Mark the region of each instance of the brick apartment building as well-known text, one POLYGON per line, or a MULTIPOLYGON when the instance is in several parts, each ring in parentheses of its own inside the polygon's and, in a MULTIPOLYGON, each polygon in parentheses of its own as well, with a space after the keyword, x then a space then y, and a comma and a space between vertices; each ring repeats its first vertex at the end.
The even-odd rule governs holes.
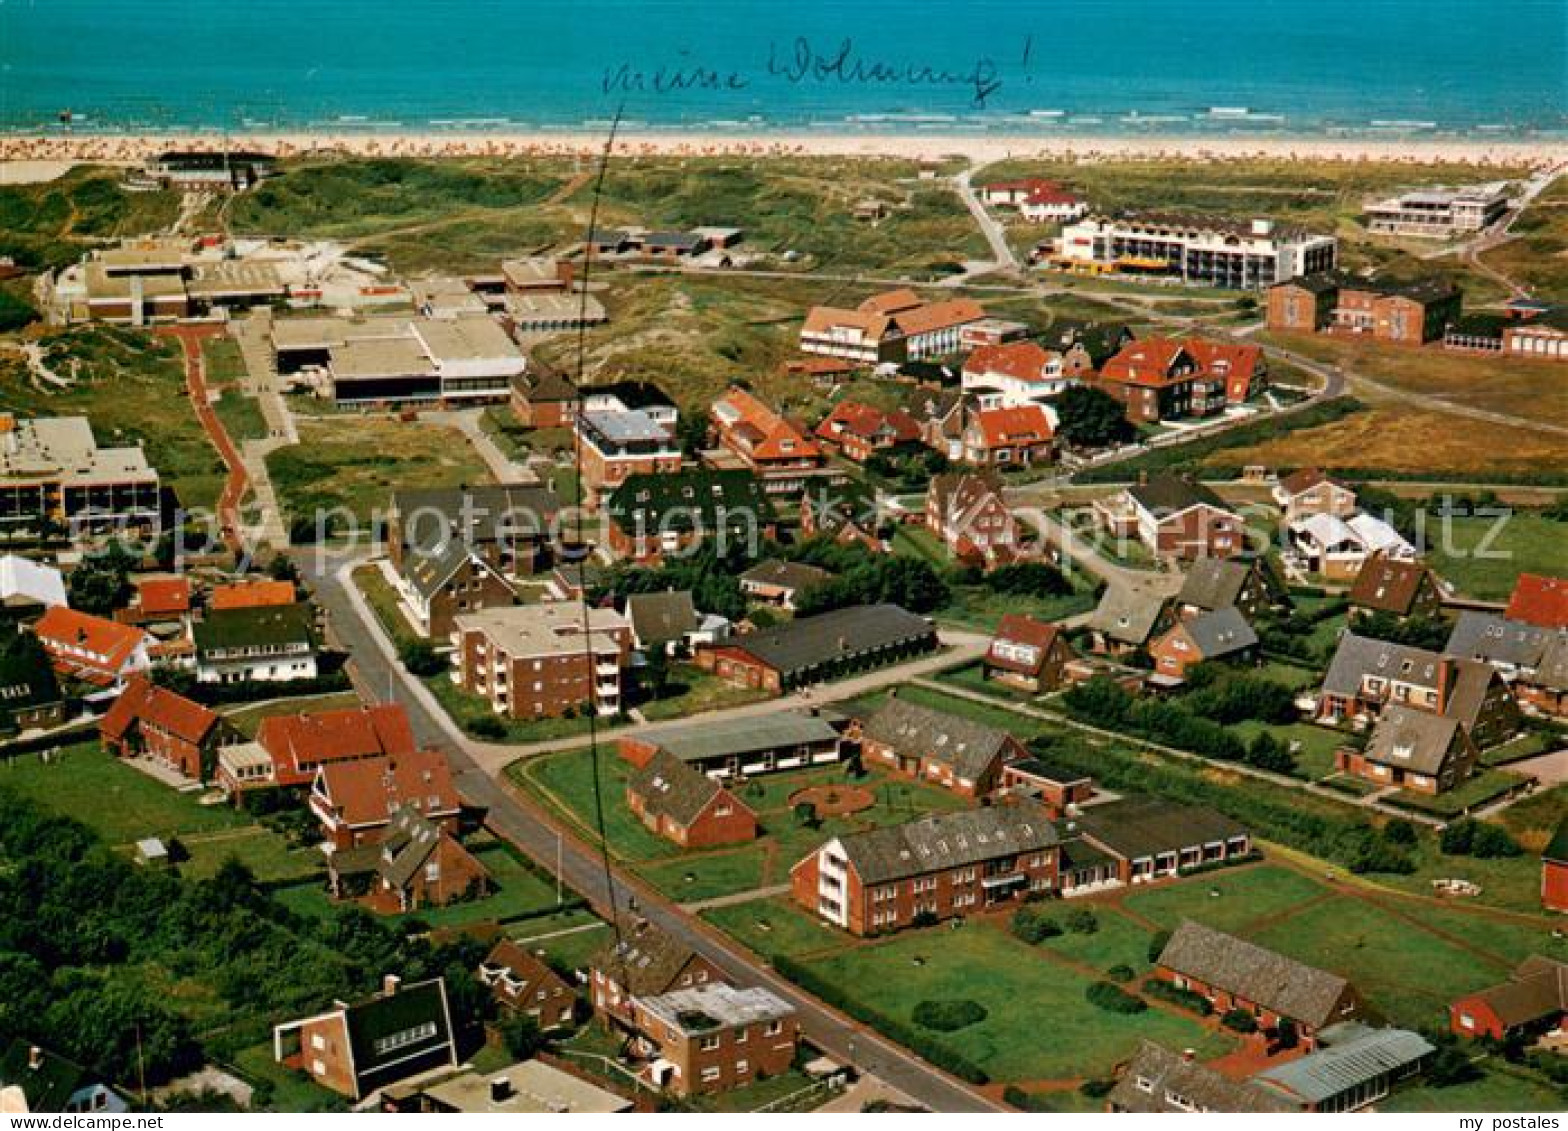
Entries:
POLYGON ((486 610, 456 616, 451 640, 457 652, 450 678, 465 691, 488 700, 495 714, 514 719, 534 719, 559 716, 569 710, 589 707, 601 715, 615 715, 621 710, 622 676, 631 656, 631 623, 612 609, 591 609, 586 636, 581 611, 575 603, 548 603, 486 610))
POLYGON ((646 1074, 654 1086, 681 1096, 723 1092, 782 1074, 792 1066, 801 1030, 794 1007, 762 986, 739 989, 723 982, 711 982, 649 997, 638 997, 633 1004, 634 1050, 652 1058, 646 1074))
POLYGON ((1418 345, 1443 338, 1448 327, 1461 317, 1462 293, 1452 282, 1436 278, 1410 282, 1363 280, 1340 274, 1325 274, 1287 280, 1268 289, 1267 312, 1269 329, 1300 333, 1328 332, 1369 337, 1392 343, 1418 345))

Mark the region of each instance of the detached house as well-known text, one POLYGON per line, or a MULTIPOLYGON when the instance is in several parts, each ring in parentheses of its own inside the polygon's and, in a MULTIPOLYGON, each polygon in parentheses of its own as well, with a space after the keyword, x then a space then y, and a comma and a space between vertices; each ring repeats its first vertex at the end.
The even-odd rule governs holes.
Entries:
POLYGON ((1238 609, 1229 606, 1179 621, 1166 632, 1151 642, 1148 649, 1155 662, 1156 675, 1152 681, 1172 685, 1185 681, 1189 669, 1199 663, 1218 660, 1241 662, 1254 658, 1260 646, 1257 634, 1238 609))
POLYGON ((637 999, 658 996, 671 991, 725 981, 724 975, 714 963, 645 919, 622 926, 608 942, 588 961, 590 1000, 596 1012, 608 1021, 623 1027, 633 1027, 636 1022, 635 1004, 637 999))
POLYGON ((967 798, 981 798, 996 788, 1004 765, 1024 758, 1028 753, 1016 737, 1003 730, 922 706, 892 695, 865 723, 862 730, 862 758, 869 764, 885 766, 906 777, 935 784, 967 798))
POLYGON ((1399 705, 1388 705, 1377 720, 1365 749, 1341 748, 1336 755, 1336 768, 1382 786, 1395 786, 1415 792, 1433 795, 1452 789, 1471 775, 1480 756, 1475 743, 1458 719, 1399 705))
POLYGON ((834 575, 828 571, 802 562, 795 562, 778 559, 768 559, 745 571, 739 578, 741 592, 753 600, 792 610, 801 595, 832 580, 834 575))
POLYGON ((1226 380, 1207 372, 1199 358, 1182 342, 1161 337, 1135 340, 1105 362, 1098 375, 1096 384, 1125 405, 1127 418, 1134 423, 1149 423, 1185 417, 1205 417, 1222 411, 1226 402, 1226 380))
POLYGON ((1059 394, 1079 380, 1065 372, 1063 355, 1060 351, 1048 349, 1033 341, 1019 341, 996 345, 983 346, 972 352, 963 365, 961 379, 963 392, 974 397, 981 409, 1015 408, 1036 405, 1059 394))
POLYGON ((274 1057, 277 1062, 306 1074, 313 1082, 357 1102, 382 1088, 436 1068, 457 1066, 459 1061, 444 980, 439 978, 403 987, 398 976, 387 975, 380 995, 354 1005, 339 1004, 320 1014, 274 1027, 274 1057))
POLYGON ((793 900, 809 912, 857 937, 893 932, 904 927, 978 912, 1010 901, 1053 891, 1057 884, 1059 847, 1056 828, 1043 812, 1030 805, 1008 805, 927 816, 907 823, 834 837, 790 869, 793 900))
POLYGON ((712 419, 719 443, 762 479, 767 490, 774 493, 798 493, 811 473, 822 467, 824 460, 820 446, 792 423, 747 390, 734 386, 712 406, 712 419))
POLYGON ((982 473, 954 473, 934 476, 928 487, 925 518, 927 528, 939 538, 956 559, 992 565, 1008 564, 1017 556, 1020 540, 1020 529, 1002 494, 1001 484, 994 475, 982 473))
POLYGON ((1199 1062, 1190 1051, 1178 1053, 1143 1039, 1137 1052, 1107 1096, 1106 1104, 1108 1112, 1142 1114, 1216 1113, 1281 1114, 1297 1110, 1295 1106, 1250 1080, 1235 1080, 1199 1062))
POLYGON ((851 461, 863 463, 878 454, 921 443, 921 428, 915 418, 901 410, 886 411, 854 401, 839 402, 817 427, 814 433, 821 444, 838 452, 851 461))
POLYGON ((827 538, 837 544, 856 546, 873 553, 888 553, 880 535, 883 519, 880 500, 871 493, 847 489, 809 490, 801 497, 799 520, 802 539, 827 538))
POLYGON ((1023 614, 1006 614, 1001 619, 986 652, 983 663, 984 677, 1035 694, 1056 690, 1063 684, 1066 665, 1075 657, 1060 625, 1042 622, 1023 614))
POLYGON ((776 523, 775 509, 762 480, 749 469, 723 469, 690 468, 679 472, 631 476, 610 494, 605 507, 608 547, 616 557, 641 565, 656 565, 668 554, 680 553, 705 540, 733 540, 732 544, 751 545, 773 535, 776 523))
POLYGON ((401 914, 427 907, 439 907, 484 895, 490 889, 490 877, 482 863, 462 846, 455 836, 408 805, 394 810, 379 840, 327 853, 328 883, 335 899, 362 898, 369 908, 384 914, 401 914))
POLYGON ((151 664, 149 654, 152 638, 141 629, 77 611, 62 605, 49 607, 34 625, 33 632, 45 650, 56 673, 63 679, 76 679, 100 688, 122 686, 132 675, 147 671, 151 664))
POLYGON ((318 673, 314 616, 309 605, 301 603, 283 606, 210 611, 193 629, 199 683, 272 682, 315 679, 318 673))
POLYGON ((406 712, 399 704, 387 704, 267 717, 261 721, 253 743, 227 747, 219 752, 217 779, 221 789, 232 795, 268 788, 302 789, 313 784, 319 767, 333 762, 412 754, 417 748, 406 712))
POLYGON ((1186 560, 1233 557, 1246 549, 1245 522, 1208 487, 1174 475, 1156 475, 1108 500, 1094 504, 1103 524, 1117 537, 1136 537, 1158 556, 1186 560))
POLYGON ((130 1111, 129 1103, 107 1083, 81 1066, 44 1048, 16 1039, 0 1050, 0 1116, 16 1116, 35 1113, 112 1115, 130 1111))
POLYGON ((1175 599, 1176 614, 1183 619, 1191 619, 1206 613, 1234 607, 1250 619, 1289 601, 1285 588, 1267 559, 1259 557, 1244 562, 1212 558, 1200 559, 1192 564, 1175 599))
POLYGON ((445 755, 435 750, 417 750, 405 754, 328 762, 319 767, 309 797, 309 807, 320 822, 324 840, 338 850, 380 841, 398 810, 408 809, 420 814, 445 832, 456 832, 462 805, 445 755))
POLYGON ((1555 629, 1540 627, 1495 614, 1467 611, 1460 612, 1445 648, 1445 654, 1487 662, 1507 681, 1517 699, 1528 708, 1555 716, 1568 715, 1568 628, 1555 629))
POLYGON ((657 751, 629 777, 626 789, 627 808, 652 832, 684 848, 703 848, 754 840, 757 834, 758 822, 754 812, 717 781, 664 750, 657 751))
POLYGON ((1146 647, 1151 637, 1170 621, 1167 597, 1152 585, 1144 584, 1135 585, 1114 581, 1108 585, 1097 606, 1086 622, 1090 635, 1092 650, 1099 654, 1118 657, 1130 655, 1146 647))
POLYGON ((1568 1026, 1568 963, 1542 956, 1531 956, 1519 965, 1505 982, 1460 998, 1450 1006, 1450 1030, 1464 1037, 1488 1037, 1499 1042, 1515 1035, 1530 1037, 1568 1026))
POLYGON ((1552 838, 1542 852, 1542 870, 1541 899, 1543 907, 1549 911, 1568 912, 1568 818, 1564 818, 1557 827, 1552 838))
POLYGON ((540 957, 526 950, 513 940, 503 938, 492 949, 479 967, 478 978, 487 986, 498 1005, 505 1011, 534 1017, 545 1031, 573 1024, 579 997, 576 989, 540 957))
POLYGON ((207 780, 215 766, 218 747, 231 732, 215 712, 172 691, 155 685, 143 674, 133 676, 100 722, 99 731, 105 749, 119 757, 145 757, 194 782, 207 780))
POLYGON ((980 467, 1026 467, 1039 462, 1048 462, 1054 454, 1054 430, 1047 410, 1037 404, 1012 408, 981 409, 972 414, 964 430, 962 441, 964 462, 980 467))
POLYGON ((1316 1047, 1319 1032, 1330 1025, 1361 1018, 1367 1010, 1359 994, 1348 980, 1190 920, 1184 920, 1168 941, 1156 963, 1156 977, 1207 998, 1220 1014, 1237 1008, 1254 1016, 1261 1028, 1277 1028, 1281 1021, 1291 1022, 1307 1048, 1316 1047))
POLYGON ((722 982, 712 982, 634 1000, 634 1050, 651 1058, 644 1075, 653 1086, 683 1096, 723 1092, 784 1073, 793 1065, 801 1029, 793 1006, 763 987, 737 988, 722 982))
POLYGON ((1568 579, 1527 573, 1521 573, 1517 579, 1504 615, 1511 620, 1548 629, 1568 629, 1568 579))
POLYGON ((1415 618, 1430 619, 1440 615, 1443 605, 1443 595, 1434 573, 1418 561, 1397 559, 1376 555, 1366 560, 1349 592, 1352 620, 1383 612, 1401 619, 1415 618))
POLYGON ((1286 522, 1290 524, 1320 513, 1346 519, 1357 511, 1357 497, 1353 489, 1329 477, 1318 468, 1304 468, 1296 471, 1282 478, 1272 491, 1272 495, 1283 511, 1286 522))

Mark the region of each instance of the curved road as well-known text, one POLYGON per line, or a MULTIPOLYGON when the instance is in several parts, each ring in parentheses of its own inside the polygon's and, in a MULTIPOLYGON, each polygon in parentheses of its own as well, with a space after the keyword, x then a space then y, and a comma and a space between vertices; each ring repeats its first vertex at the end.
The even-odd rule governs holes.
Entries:
MULTIPOLYGON (((507 786, 491 752, 504 751, 509 762, 533 748, 483 746, 456 734, 449 718, 410 686, 425 690, 407 678, 373 616, 345 576, 355 560, 303 552, 295 556, 341 646, 351 651, 359 684, 370 696, 403 704, 419 741, 446 752, 464 798, 488 810, 488 825, 553 873, 559 867, 561 878, 605 916, 632 908, 686 945, 703 954, 741 984, 763 985, 795 1005, 810 1039, 840 1061, 856 1064, 933 1111, 980 1112, 1009 1110, 816 1000, 779 976, 752 954, 616 868, 607 872, 597 850, 583 842, 528 799, 507 786)), ((960 662, 972 644, 945 655, 947 663, 960 662)), ((540 745, 551 750, 572 745, 558 742, 540 745)), ((778 710, 778 700, 759 705, 766 710, 778 710)), ((901 667, 896 678, 908 677, 901 667)))

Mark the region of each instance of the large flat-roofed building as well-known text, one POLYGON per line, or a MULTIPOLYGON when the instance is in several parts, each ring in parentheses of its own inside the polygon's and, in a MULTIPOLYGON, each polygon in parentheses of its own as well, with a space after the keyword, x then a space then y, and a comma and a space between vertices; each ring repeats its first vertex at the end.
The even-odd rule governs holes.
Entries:
POLYGON ((575 269, 571 261, 552 257, 536 256, 504 260, 501 265, 501 272, 506 290, 511 293, 548 292, 562 292, 571 289, 575 269))
POLYGON ((285 376, 306 376, 319 392, 341 405, 400 403, 459 403, 507 400, 512 381, 527 369, 527 359, 499 322, 484 314, 462 314, 449 318, 386 316, 357 319, 322 317, 277 319, 272 325, 271 342, 278 371, 285 376))
POLYGON ((763 717, 690 723, 658 730, 654 734, 622 737, 619 741, 619 755, 637 767, 645 766, 656 753, 663 752, 713 778, 750 777, 837 762, 841 756, 842 737, 838 728, 825 718, 803 712, 785 711, 763 717))
POLYGON ((1189 284, 1241 289, 1260 289, 1292 277, 1333 269, 1337 260, 1337 239, 1279 226, 1269 219, 1238 221, 1221 218, 1144 213, 1117 217, 1091 216, 1065 227, 1057 243, 1056 264, 1063 267, 1150 273, 1174 276, 1189 284))
POLYGON ((504 306, 505 313, 519 333, 549 333, 602 324, 608 320, 607 312, 599 299, 592 295, 568 291, 532 291, 507 293, 504 306))
POLYGON ((1367 205, 1364 214, 1366 226, 1371 233, 1426 238, 1450 238, 1460 234, 1478 232, 1492 225, 1508 211, 1509 199, 1504 183, 1495 183, 1460 189, 1425 189, 1408 191, 1367 205))
POLYGON ((114 530, 156 531, 160 526, 160 483, 157 471, 150 467, 141 447, 99 448, 86 417, 48 417, 21 419, 0 412, 0 534, 35 534, 50 527, 63 527, 74 533, 114 530))
POLYGON ((1409 281, 1359 279, 1336 271, 1280 282, 1269 289, 1267 311, 1270 329, 1308 333, 1327 331, 1363 335, 1390 342, 1419 344, 1442 337, 1461 317, 1461 291, 1448 280, 1433 278, 1409 281))
POLYGON ((59 273, 54 286, 55 305, 67 321, 100 321, 135 326, 268 303, 283 299, 288 291, 274 263, 229 257, 230 247, 200 244, 189 238, 157 237, 130 241, 95 252, 59 273))
POLYGON ((602 497, 634 475, 675 473, 682 468, 682 452, 675 435, 678 411, 672 401, 654 385, 638 382, 622 382, 614 385, 585 387, 579 390, 580 408, 573 422, 575 444, 581 456, 582 484, 585 505, 594 509, 602 497))
POLYGON ((457 652, 450 677, 461 689, 486 699, 496 714, 516 719, 550 718, 588 705, 600 715, 615 715, 621 711, 622 675, 631 653, 631 627, 622 615, 610 609, 591 609, 585 636, 582 612, 574 602, 487 609, 455 617, 451 640, 457 652))

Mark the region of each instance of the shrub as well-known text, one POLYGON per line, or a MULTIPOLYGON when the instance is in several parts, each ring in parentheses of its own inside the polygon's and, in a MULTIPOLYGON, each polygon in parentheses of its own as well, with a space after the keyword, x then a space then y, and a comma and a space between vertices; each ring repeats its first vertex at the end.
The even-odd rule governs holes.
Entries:
POLYGON ((1425 1077, 1426 1086, 1437 1088, 1446 1088, 1479 1079, 1482 1073, 1464 1049, 1456 1045, 1450 1045, 1438 1049, 1429 1063, 1425 1077))
POLYGON ((488 714, 477 716, 467 722, 466 728, 472 736, 484 739, 503 739, 507 733, 507 728, 504 722, 498 718, 488 714))
POLYGON ((912 1020, 923 1028, 944 1032, 952 1032, 978 1023, 986 1019, 988 1012, 981 1004, 968 999, 939 1001, 922 1001, 915 1006, 912 1012, 912 1020))
POLYGON ((437 675, 446 670, 447 662, 428 640, 408 640, 398 647, 399 658, 409 673, 417 677, 425 677, 437 675))
POLYGON ((934 926, 940 921, 938 915, 934 912, 927 910, 922 910, 914 915, 911 920, 911 926, 915 928, 924 928, 934 926))
POLYGON ((1480 858, 1490 858, 1513 857, 1521 854, 1522 849, 1503 828, 1468 817, 1451 822, 1443 831, 1440 842, 1441 851, 1448 855, 1468 855, 1480 858))
POLYGON ((1094 1098, 1101 1098, 1107 1095, 1114 1089, 1116 1081, 1108 1078, 1104 1079, 1091 1078, 1084 1081, 1079 1088, 1080 1093, 1087 1097, 1094 1098))
POLYGON ((1020 940, 1032 945, 1062 934, 1062 929, 1055 919, 1043 914, 1036 907, 1024 906, 1015 911, 1010 922, 1011 933, 1020 940))
POLYGON ((1182 988, 1158 978, 1150 978, 1145 980, 1141 987, 1144 994, 1155 997, 1203 1016, 1209 1016, 1214 1008, 1207 998, 1189 989, 1182 988))
POLYGON ((1136 1014, 1146 1011, 1148 1007, 1145 1001, 1110 981, 1097 981, 1086 988, 1085 997, 1090 1003, 1103 1010, 1121 1014, 1136 1014))
POLYGON ((1130 982, 1135 976, 1135 971, 1129 966, 1125 964, 1119 964, 1110 968, 1107 972, 1107 977, 1114 982, 1121 983, 1130 982))
POLYGON ((1383 829, 1383 837, 1391 843, 1406 847, 1412 847, 1418 843, 1418 833, 1412 822, 1401 818, 1395 818, 1387 823, 1383 829))
POLYGON ((1087 908, 1079 907, 1069 911, 1064 919, 1064 924, 1067 930, 1076 934, 1094 934, 1098 929, 1098 920, 1093 911, 1087 908))
POLYGON ((1248 1034, 1256 1032, 1258 1027, 1255 1017, 1250 1013, 1241 1009, 1231 1009, 1224 1014, 1221 1019, 1221 1024, 1238 1033, 1248 1034))

